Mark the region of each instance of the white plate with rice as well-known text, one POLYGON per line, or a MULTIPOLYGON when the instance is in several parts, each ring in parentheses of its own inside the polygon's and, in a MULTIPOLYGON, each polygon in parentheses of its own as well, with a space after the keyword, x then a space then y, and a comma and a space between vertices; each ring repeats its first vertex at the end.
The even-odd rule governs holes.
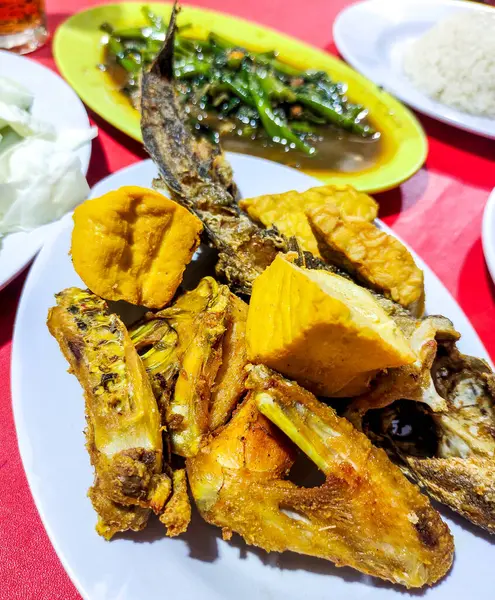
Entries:
POLYGON ((419 111, 444 122, 495 140, 495 8, 470 1, 452 0, 413 1, 409 0, 367 0, 350 6, 340 13, 334 23, 333 34, 338 50, 351 65, 370 79, 419 111))

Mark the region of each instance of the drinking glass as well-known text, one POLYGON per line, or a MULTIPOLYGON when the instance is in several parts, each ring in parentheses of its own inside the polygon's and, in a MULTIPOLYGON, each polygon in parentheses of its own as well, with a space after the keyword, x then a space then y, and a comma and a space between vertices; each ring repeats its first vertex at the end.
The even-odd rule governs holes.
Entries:
POLYGON ((44 8, 45 4, 44 0, 0 0, 0 49, 10 50, 22 54, 31 52, 45 43, 47 36, 45 13, 44 8))

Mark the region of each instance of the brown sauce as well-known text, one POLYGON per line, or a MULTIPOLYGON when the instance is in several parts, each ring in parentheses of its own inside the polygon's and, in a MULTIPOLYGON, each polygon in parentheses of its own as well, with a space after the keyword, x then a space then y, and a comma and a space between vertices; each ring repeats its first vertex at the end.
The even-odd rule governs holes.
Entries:
MULTIPOLYGON (((298 150, 288 150, 283 146, 261 138, 253 139, 239 136, 235 131, 220 136, 222 146, 225 150, 257 156, 296 168, 318 171, 332 171, 346 173, 361 172, 374 166, 385 151, 383 140, 379 134, 376 138, 364 138, 328 125, 320 127, 318 132, 320 140, 314 143, 317 150, 316 154, 309 156, 298 150)), ((105 64, 105 70, 116 89, 123 90, 127 81, 127 73, 123 68, 111 62, 105 52, 104 60, 105 64)), ((132 102, 128 96, 127 101, 132 102)))
POLYGON ((312 170, 330 170, 340 172, 356 172, 365 170, 373 166, 379 158, 382 148, 381 138, 373 139, 365 139, 328 126, 320 129, 319 133, 322 139, 314 144, 317 152, 314 156, 308 156, 297 150, 286 151, 284 147, 279 144, 267 143, 260 139, 247 139, 232 133, 221 137, 222 145, 225 150, 254 155, 281 163, 296 168, 312 170))

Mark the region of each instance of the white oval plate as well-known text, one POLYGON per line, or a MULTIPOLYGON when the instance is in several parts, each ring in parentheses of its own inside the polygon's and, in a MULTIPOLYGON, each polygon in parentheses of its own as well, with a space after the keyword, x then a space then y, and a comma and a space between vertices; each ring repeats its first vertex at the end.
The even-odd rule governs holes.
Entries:
POLYGON ((432 117, 465 130, 490 138, 495 138, 495 119, 472 115, 448 106, 432 99, 417 89, 403 72, 402 63, 405 50, 414 41, 441 20, 458 12, 493 12, 494 8, 474 2, 455 0, 367 0, 352 5, 342 11, 336 18, 333 28, 333 37, 339 51, 348 63, 375 83, 394 95, 417 110, 432 117))
POLYGON ((485 206, 482 224, 482 242, 484 254, 489 271, 494 282, 495 282, 495 187, 491 193, 485 206))
MULTIPOLYGON (((18 82, 30 90, 35 95, 31 114, 54 125, 57 130, 68 128, 89 129, 90 125, 84 105, 69 85, 58 75, 46 67, 32 60, 4 51, 0 51, 0 74, 18 82)), ((20 232, 6 236, 0 243, 0 290, 4 287, 26 267, 47 240, 53 237, 58 226, 58 221, 37 228, 29 232, 20 232)), ((83 173, 87 174, 91 152, 91 141, 79 149, 78 153, 81 163, 83 173)))
MULTIPOLYGON (((346 568, 337 568, 328 562, 291 553, 269 554, 247 545, 235 534, 231 543, 222 541, 220 530, 204 523, 196 512, 188 532, 177 539, 165 538, 162 525, 154 521, 145 531, 138 534, 120 536, 108 543, 94 531, 96 516, 86 495, 93 478, 83 434, 85 424, 83 395, 76 378, 67 373, 67 363, 45 325, 48 308, 54 304, 54 294, 66 287, 82 285, 68 256, 72 225, 68 214, 57 236, 44 246, 30 271, 19 306, 14 335, 12 365, 12 390, 14 414, 20 450, 30 487, 48 534, 63 564, 85 600, 161 600, 165 598, 213 600, 218 598, 242 600, 265 599, 299 600, 303 598, 342 600, 361 598, 379 600, 402 599, 409 595, 406 591, 346 568)), ((426 597, 446 600, 488 596, 494 582, 495 549, 482 532, 442 509, 455 536, 457 552, 452 572, 437 586, 424 592, 426 597)), ((284 166, 257 158, 233 154, 228 157, 234 169, 236 182, 244 196, 304 189, 318 184, 317 180, 284 166)), ((460 308, 430 269, 417 259, 425 274, 428 311, 451 317, 463 335, 461 346, 464 351, 479 356, 487 356, 482 344, 460 308)), ((96 185, 91 194, 96 196, 124 185, 149 186, 157 173, 153 163, 148 160, 119 171, 96 185)))

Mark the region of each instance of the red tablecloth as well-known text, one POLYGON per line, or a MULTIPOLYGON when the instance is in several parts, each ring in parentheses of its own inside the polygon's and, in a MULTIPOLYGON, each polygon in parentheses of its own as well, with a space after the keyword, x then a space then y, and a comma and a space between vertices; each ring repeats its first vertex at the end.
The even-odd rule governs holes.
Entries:
MULTIPOLYGON (((427 118, 420 117, 428 136, 430 149, 426 167, 398 189, 378 195, 381 217, 415 249, 434 270, 456 298, 474 325, 493 358, 495 358, 495 314, 494 289, 483 258, 480 234, 482 212, 490 191, 495 185, 495 143, 441 124, 427 118)), ((32 500, 18 452, 11 407, 10 378, 11 337, 18 299, 25 279, 24 274, 0 293, 0 600, 72 600, 80 597, 64 571, 48 539, 32 500)), ((228 12, 273 27, 333 53, 337 51, 332 41, 332 22, 341 8, 349 4, 348 0, 315 0, 288 3, 284 0, 233 2, 226 0, 195 0, 195 4, 228 12)), ((108 174, 146 157, 140 145, 113 128, 91 112, 91 119, 99 128, 99 137, 94 142, 88 178, 91 185, 108 174)), ((78 0, 47 0, 48 24, 51 32, 70 14, 99 2, 78 0)), ((51 47, 47 46, 30 56, 55 70, 51 47)))

